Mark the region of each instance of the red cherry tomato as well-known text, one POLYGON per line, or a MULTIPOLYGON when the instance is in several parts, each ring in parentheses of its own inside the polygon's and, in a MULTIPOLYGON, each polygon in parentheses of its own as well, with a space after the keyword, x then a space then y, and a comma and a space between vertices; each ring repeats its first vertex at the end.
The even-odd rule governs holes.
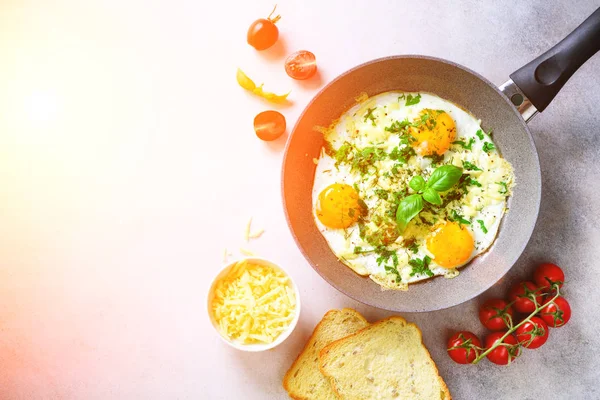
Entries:
MULTIPOLYGON (((521 351, 520 347, 514 335, 510 335, 505 338, 503 342, 492 350, 486 357, 492 362, 499 365, 507 365, 520 355, 521 351)), ((502 332, 493 332, 486 337, 485 342, 485 348, 488 349, 492 347, 506 333, 502 332)))
POLYGON ((536 284, 540 287, 545 288, 552 288, 552 286, 557 284, 560 287, 562 287, 564 282, 565 277, 563 272, 561 268, 555 264, 549 263, 544 263, 539 265, 534 274, 534 280, 536 284))
POLYGON ((460 364, 467 364, 473 362, 480 352, 481 347, 481 343, 478 337, 470 331, 462 331, 454 334, 449 340, 447 350, 450 357, 456 362, 460 364))
POLYGON ((275 7, 267 19, 262 18, 257 20, 252 23, 248 30, 247 37, 247 42, 257 50, 264 50, 274 45, 278 39, 279 32, 277 27, 275 24, 280 20, 281 16, 272 17, 276 7, 275 7))
POLYGON ((543 297, 542 296, 542 290, 536 286, 533 282, 525 281, 513 286, 508 295, 510 301, 514 302, 514 307, 518 312, 527 313, 532 313, 536 308, 536 303, 532 300, 535 298, 538 306, 542 304, 543 297))
POLYGON ((490 330, 495 331, 503 330, 512 325, 513 310, 511 306, 505 301, 501 299, 490 299, 482 305, 479 311, 479 319, 484 326, 490 330))
POLYGON ((548 326, 553 327, 560 327, 566 324, 570 320, 571 316, 571 308, 568 302, 563 297, 559 297, 554 300, 548 299, 544 308, 540 311, 539 316, 545 321, 548 326))
POLYGON ((517 328, 516 335, 518 342, 523 346, 530 349, 535 349, 540 347, 547 341, 549 333, 549 329, 546 323, 543 319, 534 316, 527 322, 517 328))
POLYGON ((310 51, 303 50, 292 54, 285 60, 285 72, 292 78, 298 80, 304 80, 313 76, 317 72, 316 56, 310 51))
POLYGON ((286 131, 286 121, 284 116, 279 112, 272 110, 268 110, 260 113, 254 118, 254 129, 257 135, 261 140, 268 141, 272 141, 280 137, 286 131))

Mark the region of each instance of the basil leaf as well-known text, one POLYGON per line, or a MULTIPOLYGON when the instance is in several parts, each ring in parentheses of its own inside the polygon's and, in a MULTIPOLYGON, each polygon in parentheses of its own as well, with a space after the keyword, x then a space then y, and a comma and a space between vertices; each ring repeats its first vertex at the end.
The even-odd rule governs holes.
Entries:
POLYGON ((443 165, 445 166, 438 167, 432 174, 427 183, 427 187, 429 187, 439 192, 443 192, 448 190, 458 182, 462 175, 462 168, 457 167, 452 165, 443 165))
POLYGON ((409 186, 414 190, 418 192, 422 190, 425 185, 425 179, 421 176, 418 175, 413 177, 409 183, 409 186))
POLYGON ((442 205, 442 200, 440 196, 437 191, 436 191, 432 188, 426 188, 424 191, 423 196, 424 200, 432 204, 438 205, 442 205))
POLYGON ((423 208, 423 200, 421 194, 414 194, 404 198, 399 204, 396 213, 396 220, 398 227, 399 232, 403 232, 408 224, 423 208))

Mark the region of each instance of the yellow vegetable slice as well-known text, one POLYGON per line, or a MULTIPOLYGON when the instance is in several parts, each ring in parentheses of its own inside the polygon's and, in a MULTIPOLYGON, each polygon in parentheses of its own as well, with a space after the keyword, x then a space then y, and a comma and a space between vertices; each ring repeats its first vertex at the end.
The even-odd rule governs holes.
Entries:
POLYGON ((284 102, 291 91, 285 94, 279 95, 271 92, 267 92, 263 90, 263 83, 257 86, 254 81, 247 76, 242 70, 238 68, 237 70, 236 77, 238 84, 243 88, 254 93, 255 94, 266 99, 267 100, 272 102, 279 103, 284 102))

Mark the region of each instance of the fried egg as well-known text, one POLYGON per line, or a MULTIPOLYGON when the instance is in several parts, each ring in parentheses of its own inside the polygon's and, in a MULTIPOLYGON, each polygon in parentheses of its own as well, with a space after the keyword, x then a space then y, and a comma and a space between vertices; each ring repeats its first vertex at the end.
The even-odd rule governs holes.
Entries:
POLYGON ((387 92, 370 98, 364 97, 330 126, 323 129, 325 144, 317 163, 312 194, 315 223, 335 255, 358 274, 368 276, 386 289, 406 290, 409 284, 435 276, 456 277, 460 268, 489 248, 495 239, 514 181, 513 168, 498 152, 490 135, 483 130, 478 119, 449 101, 428 93, 387 92), (415 190, 410 183, 415 177, 426 184, 434 170, 445 164, 463 169, 460 178, 449 190, 437 192, 438 204, 420 190, 415 190), (396 214, 403 199, 415 195, 422 199, 423 207, 402 230, 397 223, 396 214))

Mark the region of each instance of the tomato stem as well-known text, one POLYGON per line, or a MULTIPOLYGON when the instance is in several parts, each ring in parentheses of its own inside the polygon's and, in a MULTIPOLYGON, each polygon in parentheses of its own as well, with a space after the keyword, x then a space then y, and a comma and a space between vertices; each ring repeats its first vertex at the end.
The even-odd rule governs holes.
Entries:
MULTIPOLYGON (((507 337, 516 331, 519 327, 528 322, 540 311, 546 306, 543 304, 538 304, 534 297, 533 301, 534 301, 536 308, 533 312, 519 323, 509 328, 507 332, 488 349, 487 349, 482 353, 474 360, 473 360, 472 364, 476 364, 484 358, 491 352, 496 348, 502 345, 506 345, 503 342, 507 337)), ((551 299, 549 303, 553 301, 560 296, 559 286, 555 284, 556 292, 555 296, 551 299)))
POLYGON ((272 18, 272 16, 276 10, 277 4, 276 4, 273 9, 271 13, 269 15, 267 19, 273 23, 274 24, 278 22, 281 19, 281 15, 278 15, 272 18))

